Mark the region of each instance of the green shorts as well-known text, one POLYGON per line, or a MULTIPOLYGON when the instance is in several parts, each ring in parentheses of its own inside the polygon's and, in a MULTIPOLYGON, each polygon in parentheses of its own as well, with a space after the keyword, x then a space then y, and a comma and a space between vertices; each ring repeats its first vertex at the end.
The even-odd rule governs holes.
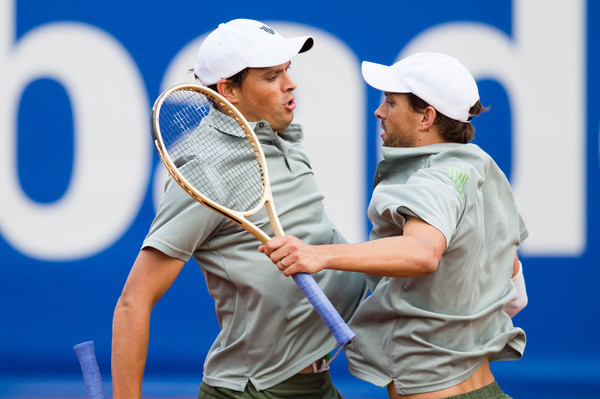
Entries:
POLYGON ((473 391, 464 394, 448 397, 445 399, 511 399, 510 396, 506 395, 500 388, 496 381, 488 385, 473 391))
POLYGON ((295 398, 310 399, 343 399, 343 397, 332 383, 329 370, 321 373, 302 374, 298 374, 270 388, 258 392, 253 385, 249 382, 243 392, 241 392, 229 389, 210 386, 202 382, 198 396, 199 399, 285 399, 295 398))

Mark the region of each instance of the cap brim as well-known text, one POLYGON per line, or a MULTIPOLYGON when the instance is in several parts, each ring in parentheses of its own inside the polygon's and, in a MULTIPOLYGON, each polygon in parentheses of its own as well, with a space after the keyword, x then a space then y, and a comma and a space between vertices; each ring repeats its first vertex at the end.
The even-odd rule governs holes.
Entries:
POLYGON ((395 93, 406 93, 410 92, 410 89, 398 81, 393 75, 391 67, 367 61, 363 61, 361 67, 362 74, 364 79, 367 84, 381 91, 395 93))
POLYGON ((280 65, 289 61, 295 56, 300 53, 305 52, 311 49, 314 43, 313 37, 308 36, 301 36, 292 38, 284 39, 272 44, 267 52, 257 59, 252 61, 248 66, 253 68, 270 67, 280 65))

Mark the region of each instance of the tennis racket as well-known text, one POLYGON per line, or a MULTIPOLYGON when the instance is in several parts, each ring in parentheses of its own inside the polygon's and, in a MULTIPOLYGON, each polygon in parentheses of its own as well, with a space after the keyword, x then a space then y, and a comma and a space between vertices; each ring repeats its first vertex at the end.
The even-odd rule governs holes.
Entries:
POLYGON ((90 399, 107 399, 101 376, 95 354, 93 341, 87 341, 73 346, 79 360, 89 398, 90 399))
MULTIPOLYGON (((218 93, 198 84, 181 84, 164 91, 156 100, 152 110, 152 134, 155 146, 162 161, 173 178, 189 195, 208 208, 228 218, 252 234, 264 244, 271 237, 247 219, 265 206, 275 236, 284 235, 275 208, 269 181, 266 161, 260 144, 253 130, 240 112, 218 93)), ((294 280, 332 332, 339 345, 347 343, 355 334, 346 324, 310 274, 298 273, 293 275, 294 280)))

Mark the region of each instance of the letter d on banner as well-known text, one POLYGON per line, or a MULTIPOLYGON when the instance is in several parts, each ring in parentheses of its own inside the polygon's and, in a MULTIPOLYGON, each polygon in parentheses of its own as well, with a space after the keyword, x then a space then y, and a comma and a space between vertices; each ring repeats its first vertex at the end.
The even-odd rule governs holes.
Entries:
POLYGON ((582 0, 563 1, 527 0, 513 0, 513 33, 511 37, 490 26, 472 23, 454 23, 437 26, 421 34, 403 51, 407 53, 436 50, 450 53, 463 61, 477 79, 493 79, 500 83, 506 91, 511 105, 513 138, 512 164, 512 184, 518 204, 530 234, 522 248, 523 254, 537 256, 579 256, 586 248, 586 169, 585 61, 586 3, 582 0))

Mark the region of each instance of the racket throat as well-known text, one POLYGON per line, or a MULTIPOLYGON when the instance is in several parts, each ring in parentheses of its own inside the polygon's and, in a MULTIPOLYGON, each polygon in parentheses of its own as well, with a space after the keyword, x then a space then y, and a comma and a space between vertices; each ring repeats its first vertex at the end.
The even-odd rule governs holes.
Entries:
POLYGON ((267 211, 268 217, 274 232, 274 236, 281 236, 285 235, 277 214, 275 208, 274 204, 272 200, 265 200, 265 206, 267 211))
MULTIPOLYGON (((256 238, 264 244, 272 238, 252 224, 245 221, 246 220, 236 218, 234 215, 225 212, 209 203, 205 201, 202 201, 202 204, 221 215, 232 221, 252 234, 256 238)), ((270 213, 268 211, 269 217, 271 217, 270 213)))

